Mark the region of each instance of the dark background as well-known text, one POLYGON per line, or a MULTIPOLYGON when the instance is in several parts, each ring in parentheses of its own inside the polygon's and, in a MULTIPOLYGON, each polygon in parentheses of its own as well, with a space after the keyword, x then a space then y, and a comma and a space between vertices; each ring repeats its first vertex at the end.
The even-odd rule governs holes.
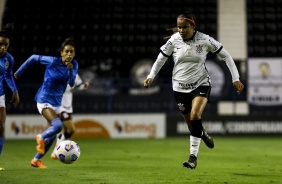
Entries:
MULTIPOLYGON (((79 62, 80 68, 79 72, 84 80, 91 82, 91 89, 83 92, 75 92, 74 101, 75 113, 163 112, 171 113, 178 112, 174 100, 171 87, 171 80, 172 62, 167 62, 160 72, 158 78, 153 85, 159 89, 156 93, 137 95, 129 94, 130 89, 143 90, 142 84, 135 79, 133 67, 140 61, 154 62, 159 52, 159 48, 165 43, 164 37, 172 34, 166 29, 175 27, 177 15, 189 9, 196 15, 198 25, 197 29, 217 39, 217 13, 217 0, 97 0, 93 1, 89 0, 7 0, 3 16, 2 27, 9 26, 13 28, 11 34, 11 43, 9 51, 14 57, 16 62, 14 71, 32 54, 52 55, 59 55, 58 48, 66 37, 73 36, 76 43, 76 58, 79 62)), ((248 46, 248 57, 281 57, 282 46, 278 44, 282 39, 282 10, 280 2, 273 0, 247 0, 248 46)), ((17 83, 21 98, 20 108, 13 108, 10 104, 6 105, 10 113, 38 113, 33 99, 41 83, 45 68, 41 66, 31 66, 17 83)), ((225 75, 226 81, 219 97, 212 96, 211 101, 206 110, 207 115, 217 113, 217 104, 219 100, 246 101, 246 91, 239 96, 233 90, 228 69, 224 64, 218 64, 222 69, 225 75)), ((216 63, 220 63, 214 55, 208 55, 208 58, 216 63)), ((257 113, 259 108, 255 107, 250 113, 257 113)), ((141 77, 145 78, 148 73, 143 72, 141 77)), ((240 61, 235 62, 240 69, 240 61)), ((10 93, 6 92, 7 102, 10 93)), ((241 82, 246 83, 244 75, 241 82)))

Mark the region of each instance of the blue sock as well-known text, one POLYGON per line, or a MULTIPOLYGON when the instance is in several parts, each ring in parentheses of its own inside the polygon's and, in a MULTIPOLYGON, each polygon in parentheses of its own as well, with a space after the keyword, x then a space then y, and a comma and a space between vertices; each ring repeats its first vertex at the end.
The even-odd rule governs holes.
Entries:
POLYGON ((47 138, 44 140, 46 144, 45 147, 45 151, 47 154, 48 151, 51 147, 53 143, 56 138, 56 136, 51 137, 47 138))
POLYGON ((57 133, 61 132, 61 131, 63 127, 62 121, 58 118, 55 119, 51 121, 51 126, 45 131, 41 134, 42 138, 44 139, 50 137, 56 136, 57 133))
POLYGON ((45 155, 42 155, 38 153, 37 152, 34 158, 35 160, 39 160, 45 155))
POLYGON ((4 137, 0 137, 0 154, 1 156, 2 150, 4 145, 5 139, 4 137))
POLYGON ((34 158, 38 160, 39 160, 46 154, 51 147, 53 143, 56 138, 56 136, 51 137, 47 138, 43 141, 45 141, 45 154, 43 155, 42 155, 38 153, 37 152, 34 158))

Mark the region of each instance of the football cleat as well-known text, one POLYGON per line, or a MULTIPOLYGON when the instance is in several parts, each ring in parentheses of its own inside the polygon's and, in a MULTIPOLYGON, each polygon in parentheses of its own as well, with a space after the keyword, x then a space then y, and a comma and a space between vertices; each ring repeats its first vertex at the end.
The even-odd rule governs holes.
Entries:
POLYGON ((212 149, 213 147, 214 149, 214 143, 213 138, 209 136, 207 132, 204 130, 203 129, 203 134, 201 138, 202 138, 202 139, 206 145, 208 147, 212 149))
POLYGON ((189 157, 189 159, 187 161, 183 162, 183 166, 187 168, 194 169, 196 168, 197 164, 197 157, 195 155, 191 154, 189 157))
POLYGON ((31 166, 38 168, 47 168, 47 166, 45 166, 43 162, 40 160, 36 160, 36 162, 33 158, 31 161, 31 166))
POLYGON ((36 137, 36 140, 37 144, 36 149, 39 154, 44 155, 45 152, 44 141, 41 137, 40 139, 41 135, 39 133, 36 137))
POLYGON ((4 171, 5 169, 1 167, 0 166, 0 171, 4 171))

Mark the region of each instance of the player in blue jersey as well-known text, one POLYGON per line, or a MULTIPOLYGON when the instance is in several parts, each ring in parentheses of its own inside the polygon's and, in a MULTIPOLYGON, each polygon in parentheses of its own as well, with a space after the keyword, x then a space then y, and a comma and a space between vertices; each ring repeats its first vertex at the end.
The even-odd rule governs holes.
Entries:
MULTIPOLYGON (((1 155, 5 140, 5 135, 4 137, 5 131, 5 125, 6 115, 5 96, 4 91, 3 80, 5 80, 13 93, 11 102, 12 102, 14 106, 18 105, 20 101, 17 88, 13 78, 13 73, 14 59, 12 55, 8 52, 7 52, 10 42, 9 36, 7 32, 5 31, 0 31, 0 155, 1 155)), ((0 167, 0 171, 4 170, 5 169, 0 167)))
POLYGON ((61 118, 64 127, 62 132, 58 134, 57 133, 56 145, 54 148, 53 152, 51 154, 51 158, 53 159, 57 159, 57 155, 55 153, 57 145, 58 145, 63 141, 71 138, 75 131, 75 127, 72 121, 73 109, 73 103, 72 105, 73 99, 73 91, 78 90, 85 90, 89 88, 90 86, 91 85, 87 82, 83 82, 78 73, 76 76, 75 83, 74 87, 70 87, 70 85, 68 85, 66 89, 62 99, 62 109, 61 118))
POLYGON ((151 69, 150 73, 144 81, 144 87, 150 87, 155 77, 168 59, 169 55, 173 58, 174 65, 172 73, 172 85, 176 102, 181 112, 190 132, 190 154, 187 161, 183 162, 183 166, 188 168, 195 169, 197 165, 197 161, 201 140, 210 148, 214 148, 214 142, 213 140, 204 129, 202 123, 202 114, 208 102, 212 85, 209 74, 206 68, 205 63, 208 53, 212 53, 217 55, 224 60, 228 67, 232 77, 232 83, 239 95, 244 90, 244 86, 240 81, 240 76, 234 61, 231 56, 221 43, 210 36, 196 30, 196 20, 194 15, 190 12, 186 12, 177 16, 177 24, 176 33, 174 33, 160 49, 160 52, 154 64, 151 69))
MULTIPOLYGON (((5 96, 4 91, 3 80, 5 80, 13 93, 11 102, 12 102, 14 106, 18 105, 20 101, 17 88, 13 78, 13 73, 14 59, 12 55, 8 52, 7 52, 10 42, 9 36, 7 32, 5 31, 0 31, 0 155, 1 155, 5 140, 5 135, 4 137, 5 131, 5 125, 6 115, 5 96)), ((0 171, 4 170, 5 169, 0 167, 0 171)))
POLYGON ((31 161, 31 166, 39 168, 46 168, 41 159, 47 152, 51 147, 56 137, 57 133, 61 132, 63 127, 62 122, 60 118, 60 114, 62 110, 61 106, 62 98, 68 84, 72 87, 74 86, 75 82, 76 75, 78 71, 78 62, 74 59, 75 55, 75 47, 74 42, 72 38, 67 38, 62 44, 60 48, 60 57, 49 56, 39 55, 33 55, 28 58, 20 67, 15 73, 14 76, 17 80, 29 66, 33 64, 40 64, 46 66, 43 83, 36 94, 35 99, 39 113, 47 120, 50 125, 50 127, 41 134, 38 134, 36 137, 37 146, 36 147, 37 153, 31 161))

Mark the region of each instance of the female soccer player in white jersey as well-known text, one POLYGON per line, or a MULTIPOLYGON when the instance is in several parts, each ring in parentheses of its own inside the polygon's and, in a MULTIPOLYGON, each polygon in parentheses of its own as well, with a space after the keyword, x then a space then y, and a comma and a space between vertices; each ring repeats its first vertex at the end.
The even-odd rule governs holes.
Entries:
POLYGON ((195 169, 197 165, 197 159, 201 140, 203 140, 209 148, 213 148, 214 144, 213 140, 202 127, 202 114, 207 104, 210 95, 211 87, 210 77, 205 66, 206 57, 209 52, 216 54, 222 58, 226 63, 232 76, 233 85, 239 95, 245 87, 239 80, 239 74, 233 59, 229 53, 223 48, 222 44, 210 36, 196 30, 195 31, 196 23, 195 16, 189 12, 185 13, 181 14, 177 17, 177 32, 173 34, 165 44, 160 48, 160 52, 154 64, 151 69, 150 73, 144 81, 144 86, 149 88, 153 81, 153 80, 169 57, 172 56, 174 63, 172 74, 172 85, 176 102, 187 124, 190 131, 190 152, 188 160, 183 163, 183 166, 188 168, 195 169))
POLYGON ((36 147, 37 153, 31 161, 31 166, 39 168, 46 168, 41 159, 51 147, 54 140, 55 140, 57 133, 61 132, 63 125, 60 119, 62 97, 68 84, 73 87, 75 79, 78 69, 78 62, 74 59, 75 55, 75 47, 74 42, 72 38, 67 38, 62 44, 60 48, 60 57, 37 55, 33 55, 28 58, 20 67, 15 73, 14 76, 17 80, 29 66, 33 64, 41 64, 46 66, 43 83, 36 94, 35 99, 39 113, 50 123, 50 127, 41 134, 38 134, 36 137, 37 146, 36 147))
MULTIPOLYGON (((8 52, 7 52, 10 42, 9 36, 7 32, 5 31, 0 31, 0 155, 1 155, 5 140, 5 129, 6 113, 5 98, 3 80, 5 80, 13 93, 11 102, 12 102, 14 106, 18 105, 20 101, 17 88, 13 78, 13 73, 14 59, 12 55, 8 52)), ((0 171, 4 170, 4 168, 0 167, 0 171)))
POLYGON ((76 90, 84 90, 89 88, 89 83, 87 82, 83 82, 79 74, 77 74, 75 79, 75 83, 74 87, 72 87, 69 85, 68 84, 65 92, 64 92, 62 100, 62 105, 61 120, 63 124, 63 131, 58 134, 57 135, 56 145, 52 153, 51 154, 51 158, 53 159, 57 159, 55 152, 56 147, 61 141, 69 139, 73 134, 75 132, 75 128, 73 123, 72 120, 73 108, 72 104, 73 98, 73 91, 76 90))

